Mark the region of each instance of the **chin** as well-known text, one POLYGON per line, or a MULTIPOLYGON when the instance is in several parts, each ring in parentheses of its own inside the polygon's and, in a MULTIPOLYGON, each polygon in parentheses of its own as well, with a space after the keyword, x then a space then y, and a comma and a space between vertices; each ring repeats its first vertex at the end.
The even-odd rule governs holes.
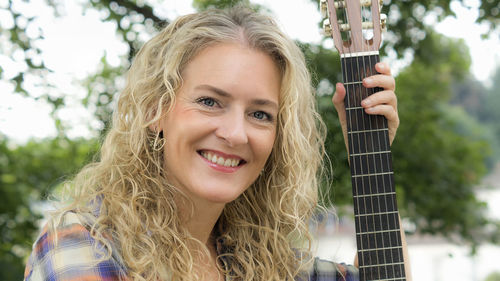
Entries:
POLYGON ((213 203, 226 204, 231 202, 237 199, 242 193, 243 192, 239 192, 235 193, 234 190, 229 191, 225 190, 226 191, 219 191, 208 194, 205 195, 205 199, 213 203))

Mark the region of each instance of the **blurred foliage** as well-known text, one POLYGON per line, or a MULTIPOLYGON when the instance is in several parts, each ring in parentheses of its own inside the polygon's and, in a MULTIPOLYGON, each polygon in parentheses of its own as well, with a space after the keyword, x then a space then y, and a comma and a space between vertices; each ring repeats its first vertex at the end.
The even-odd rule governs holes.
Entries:
POLYGON ((490 148, 481 130, 481 126, 463 111, 449 105, 449 101, 453 84, 467 73, 468 65, 461 60, 469 60, 463 50, 463 42, 446 38, 433 33, 433 40, 441 52, 430 65, 416 57, 411 66, 402 71, 397 77, 399 108, 401 124, 396 141, 393 146, 397 188, 400 193, 400 203, 403 207, 403 213, 412 219, 420 232, 444 235, 457 242, 463 239, 475 245, 485 240, 489 240, 498 243, 500 234, 497 221, 491 221, 486 218, 486 204, 476 199, 473 186, 478 183, 487 171, 485 161, 490 152, 490 148), (459 239, 453 234, 459 234, 459 239))
MULTIPOLYGON (((387 1, 382 11, 389 14, 388 23, 389 33, 386 37, 382 53, 413 54, 413 62, 397 76, 399 107, 401 124, 393 149, 399 205, 403 216, 407 217, 416 225, 419 232, 444 235, 455 241, 476 245, 482 241, 498 242, 500 236, 498 222, 487 219, 484 213, 486 206, 474 196, 474 187, 487 171, 486 165, 493 163, 488 143, 500 139, 500 97, 495 89, 500 88, 500 69, 494 77, 492 88, 486 88, 469 76, 470 55, 464 43, 435 33, 432 27, 425 24, 423 19, 428 16, 438 21, 453 13, 452 4, 468 5, 469 1, 433 0, 409 1, 387 1)), ((43 38, 43 32, 26 32, 37 18, 25 16, 18 5, 27 1, 6 0, 0 7, 3 16, 10 15, 12 25, 0 27, 0 53, 12 61, 22 65, 20 72, 8 78, 16 92, 27 97, 31 97, 24 80, 28 76, 40 78, 38 86, 46 89, 45 93, 32 98, 50 103, 53 108, 52 115, 60 132, 58 138, 12 145, 5 136, 0 137, 0 194, 6 202, 0 209, 0 229, 2 236, 0 247, 0 266, 13 269, 0 273, 1 280, 20 280, 23 266, 22 260, 29 251, 40 217, 35 207, 56 186, 67 176, 76 172, 98 150, 97 140, 72 140, 65 137, 64 121, 59 119, 57 111, 68 103, 65 96, 56 89, 49 77, 51 70, 46 67, 38 44, 43 38)), ((139 47, 160 28, 170 21, 157 15, 151 2, 136 0, 91 0, 84 2, 85 9, 99 10, 102 21, 116 23, 117 37, 130 48, 119 67, 112 66, 104 54, 97 71, 81 82, 89 94, 81 101, 103 125, 98 129, 101 137, 109 127, 113 103, 124 82, 124 74, 139 47)), ((313 75, 313 81, 318 93, 318 107, 328 128, 327 151, 333 170, 331 181, 323 183, 324 190, 330 196, 327 201, 339 206, 351 203, 350 175, 344 143, 337 117, 330 100, 336 82, 341 81, 339 57, 336 52, 321 45, 299 43, 313 75)), ((498 32, 500 2, 487 0, 479 2, 477 22, 490 24, 490 33, 498 32)), ((249 0, 193 0, 193 7, 200 10, 212 7, 219 8, 249 0)), ((61 14, 60 7, 64 5, 63 0, 45 0, 53 9, 54 17, 61 14)), ((5 66, 0 65, 0 79, 5 80, 5 66)), ((266 9, 260 6, 252 4, 255 9, 266 9)))
POLYGON ((26 256, 30 252, 33 241, 33 234, 37 232, 39 227, 38 223, 41 217, 39 209, 42 203, 47 197, 52 189, 80 169, 83 163, 88 162, 98 149, 96 141, 82 140, 84 139, 73 140, 65 138, 58 138, 39 141, 31 141, 23 145, 12 144, 5 136, 0 135, 0 197, 3 201, 0 205, 0 233, 2 233, 0 240, 0 268, 9 270, 0 270, 0 280, 22 280, 24 269, 24 260, 26 256))
POLYGON ((99 130, 100 134, 100 137, 104 137, 111 124, 112 108, 112 104, 115 100, 117 96, 116 93, 120 92, 121 86, 125 83, 123 75, 126 71, 126 67, 129 63, 115 67, 111 66, 108 62, 105 55, 103 56, 97 73, 88 76, 81 84, 87 89, 87 95, 81 102, 88 110, 93 110, 94 114, 98 121, 100 121, 101 126, 99 130))
POLYGON ((500 120, 500 97, 498 89, 500 88, 500 67, 498 67, 491 78, 491 83, 488 87, 481 84, 470 77, 460 83, 457 83, 454 87, 452 103, 462 106, 466 111, 469 114, 477 119, 486 129, 485 135, 487 135, 493 150, 493 155, 488 160, 488 166, 493 167, 496 162, 500 159, 500 123, 497 121, 500 120))
POLYGON ((490 274, 489 274, 484 281, 500 281, 500 272, 494 272, 490 274))

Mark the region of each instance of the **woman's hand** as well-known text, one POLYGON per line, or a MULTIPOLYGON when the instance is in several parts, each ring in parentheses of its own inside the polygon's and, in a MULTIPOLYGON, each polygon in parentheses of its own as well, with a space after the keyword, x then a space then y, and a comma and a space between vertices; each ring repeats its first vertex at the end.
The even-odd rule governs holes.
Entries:
MULTIPOLYGON (((397 100, 395 92, 395 81, 391 74, 390 68, 386 63, 380 62, 375 65, 375 68, 380 74, 375 75, 368 77, 363 80, 363 85, 367 88, 379 87, 384 89, 362 100, 361 105, 367 114, 374 115, 383 115, 388 120, 389 136, 390 143, 392 144, 399 124, 399 118, 397 108, 397 100)), ((333 96, 332 101, 338 113, 339 119, 341 124, 345 142, 347 148, 347 131, 346 114, 344 100, 346 93, 345 89, 342 83, 336 83, 336 91, 333 96)))

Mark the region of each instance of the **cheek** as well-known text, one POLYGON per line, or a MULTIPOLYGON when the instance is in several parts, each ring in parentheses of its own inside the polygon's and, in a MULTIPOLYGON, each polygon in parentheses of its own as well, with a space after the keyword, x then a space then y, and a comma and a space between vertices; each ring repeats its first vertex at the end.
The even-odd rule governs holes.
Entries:
POLYGON ((274 147, 275 140, 276 136, 276 133, 274 129, 272 132, 268 132, 265 134, 261 134, 256 140, 255 145, 256 149, 258 152, 260 160, 261 161, 263 162, 262 165, 266 162, 270 155, 274 147))

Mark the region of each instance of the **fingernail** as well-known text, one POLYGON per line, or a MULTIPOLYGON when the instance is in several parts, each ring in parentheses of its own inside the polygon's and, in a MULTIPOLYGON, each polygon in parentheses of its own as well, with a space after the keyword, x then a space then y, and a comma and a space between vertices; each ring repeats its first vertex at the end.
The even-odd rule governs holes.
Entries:
POLYGON ((368 99, 366 99, 362 101, 362 105, 365 106, 370 106, 371 105, 371 101, 368 99))
POLYGON ((385 69, 385 65, 382 63, 378 63, 378 67, 380 70, 384 70, 385 69))
POLYGON ((362 81, 364 81, 364 83, 368 85, 372 83, 373 81, 374 80, 370 78, 366 78, 362 81))

